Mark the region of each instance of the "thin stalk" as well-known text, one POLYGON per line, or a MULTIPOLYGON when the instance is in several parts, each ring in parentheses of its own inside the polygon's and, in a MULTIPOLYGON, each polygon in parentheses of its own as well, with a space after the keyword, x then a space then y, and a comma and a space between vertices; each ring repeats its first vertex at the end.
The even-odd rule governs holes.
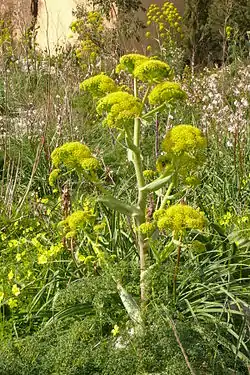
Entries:
MULTIPOLYGON (((179 271, 180 261, 181 247, 181 243, 178 247, 177 252, 177 260, 175 270, 173 282, 173 297, 175 303, 176 300, 176 288, 177 276, 179 271)), ((180 241, 178 242, 181 242, 181 238, 180 236, 180 241)))
POLYGON ((155 153, 156 159, 158 158, 159 154, 159 126, 158 113, 156 113, 155 131, 155 153))
POLYGON ((160 209, 164 209, 171 193, 172 189, 174 185, 174 184, 175 183, 171 182, 167 190, 167 192, 166 192, 160 207, 160 209))
POLYGON ((170 318, 168 318, 169 320, 170 325, 172 329, 177 342, 180 348, 186 363, 188 368, 189 368, 190 372, 192 375, 196 375, 196 374, 193 369, 189 361, 188 357, 182 344, 179 337, 174 321, 170 318))
POLYGON ((164 103, 162 104, 149 112, 142 116, 142 119, 146 119, 154 114, 158 112, 167 105, 164 103))
POLYGON ((42 140, 38 146, 35 159, 32 170, 29 182, 27 186, 26 190, 18 207, 16 211, 16 216, 17 216, 21 209, 23 205, 24 204, 29 192, 32 185, 33 180, 38 167, 42 151, 43 147, 43 138, 42 140))

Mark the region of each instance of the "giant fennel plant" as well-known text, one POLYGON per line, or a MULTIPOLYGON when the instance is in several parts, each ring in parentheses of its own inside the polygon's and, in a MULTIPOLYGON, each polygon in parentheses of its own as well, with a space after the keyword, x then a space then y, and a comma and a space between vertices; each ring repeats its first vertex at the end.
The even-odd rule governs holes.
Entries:
MULTIPOLYGON (((50 176, 50 183, 53 184, 63 171, 69 174, 72 170, 96 187, 97 200, 108 207, 132 218, 134 223, 133 227, 137 241, 140 267, 140 283, 141 305, 145 306, 149 296, 146 274, 151 266, 149 256, 149 237, 154 233, 159 235, 169 233, 178 245, 177 271, 180 256, 181 242, 188 229, 202 229, 205 223, 204 214, 197 209, 189 206, 180 199, 175 205, 170 205, 172 191, 178 192, 178 186, 189 185, 195 182, 198 167, 202 160, 202 155, 206 142, 199 129, 191 125, 177 125, 167 131, 162 143, 162 153, 156 161, 155 170, 145 170, 142 153, 142 128, 146 122, 151 120, 155 113, 159 113, 167 107, 174 107, 177 101, 185 101, 186 95, 179 83, 171 81, 172 73, 171 69, 167 63, 138 54, 129 54, 122 57, 116 69, 117 73, 123 72, 128 75, 133 83, 131 91, 128 87, 119 86, 113 79, 103 73, 87 79, 79 85, 81 90, 90 93, 96 102, 96 111, 103 119, 104 127, 116 129, 119 134, 119 140, 123 136, 128 153, 128 160, 132 161, 136 178, 136 184, 133 188, 137 195, 137 200, 135 204, 125 202, 112 195, 107 183, 100 178, 99 170, 101 165, 87 146, 78 142, 67 143, 55 149, 51 155, 54 168, 50 176), (163 192, 160 202, 153 215, 148 215, 150 196, 155 192, 163 192)), ((62 222, 68 227, 68 237, 73 236, 79 226, 86 227, 86 223, 93 219, 93 215, 83 210, 75 212, 62 222)), ((140 309, 117 279, 118 289, 124 305, 131 318, 138 323, 141 319, 140 309)), ((108 258, 103 257, 104 264, 108 263, 108 258)))

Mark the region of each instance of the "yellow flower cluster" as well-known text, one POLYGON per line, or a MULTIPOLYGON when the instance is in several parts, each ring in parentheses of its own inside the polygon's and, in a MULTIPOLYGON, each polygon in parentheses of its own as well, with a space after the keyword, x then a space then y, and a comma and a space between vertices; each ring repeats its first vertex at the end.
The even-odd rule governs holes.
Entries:
MULTIPOLYGON (((82 170, 89 171, 95 171, 99 168, 99 164, 98 160, 91 155, 91 151, 87 146, 82 144, 79 142, 70 142, 65 144, 62 146, 57 148, 52 152, 51 157, 53 165, 58 169, 62 164, 69 170, 75 169, 79 174, 82 170)), ((54 175, 50 178, 53 182, 54 175)))
POLYGON ((87 19, 88 23, 93 24, 96 26, 102 26, 103 22, 103 18, 100 12, 94 11, 89 11, 87 15, 87 19))
POLYGON ((136 78, 144 82, 152 83, 156 83, 160 82, 166 78, 169 77, 171 69, 170 69, 169 65, 164 62, 159 60, 151 59, 143 55, 137 54, 129 54, 121 57, 118 65, 116 69, 117 73, 123 70, 131 74, 136 78))
POLYGON ((49 184, 51 187, 55 186, 55 184, 58 178, 61 171, 61 170, 57 168, 57 169, 52 170, 52 171, 49 176, 49 184))
POLYGON ((169 77, 171 70, 168 64, 162 61, 158 60, 148 59, 148 60, 137 66, 134 71, 134 76, 143 82, 153 83, 157 83, 160 82, 169 77))
POLYGON ((142 109, 142 104, 140 100, 136 98, 132 95, 126 92, 119 91, 117 92, 111 93, 107 95, 103 98, 99 100, 97 107, 98 114, 107 113, 107 116, 103 123, 109 127, 113 127, 122 128, 127 125, 131 125, 133 123, 133 119, 140 116, 142 109))
POLYGON ((75 52, 77 57, 80 62, 82 67, 85 67, 84 61, 88 60, 92 63, 95 63, 97 59, 101 52, 100 46, 95 42, 96 40, 101 41, 102 39, 102 35, 104 28, 104 20, 101 14, 95 11, 91 11, 84 15, 82 19, 79 19, 73 22, 70 27, 72 32, 78 34, 78 38, 80 42, 78 47, 75 52))
POLYGON ((77 234, 77 230, 85 228, 87 224, 93 224, 94 220, 95 220, 96 216, 94 212, 94 209, 86 205, 83 210, 80 210, 76 211, 70 215, 64 220, 59 223, 59 226, 64 226, 68 238, 73 237, 77 234))
POLYGON ((118 73, 123 70, 124 71, 129 73, 132 74, 134 73, 134 69, 139 65, 144 62, 148 61, 148 59, 146 56, 139 54, 128 54, 121 57, 119 63, 116 68, 116 72, 118 73))
POLYGON ((166 171, 167 168, 171 168, 171 158, 167 155, 160 155, 157 160, 156 163, 156 170, 161 173, 164 171, 166 171))
POLYGON ((186 229, 197 229, 201 230, 204 228, 206 221, 204 215, 204 213, 187 205, 179 204, 170 207, 166 209, 157 210, 154 214, 154 219, 156 220, 159 230, 171 230, 175 232, 180 233, 186 229))
POLYGON ((155 171, 151 170, 144 170, 143 173, 144 178, 147 183, 152 182, 154 180, 157 175, 157 173, 155 171))
POLYGON ((141 224, 139 228, 141 233, 148 236, 151 236, 154 231, 155 231, 156 227, 155 222, 146 222, 142 224, 141 224))
POLYGON ((199 129, 191 125, 178 125, 168 131, 163 141, 162 148, 165 152, 173 154, 187 153, 202 149, 206 146, 206 141, 199 129))
POLYGON ((81 60, 85 58, 91 62, 92 63, 94 63, 100 53, 100 49, 92 40, 89 39, 81 41, 79 49, 78 47, 75 52, 78 59, 79 60, 81 60))
POLYGON ((181 37, 183 37, 182 24, 181 26, 182 18, 173 3, 169 1, 165 1, 161 8, 155 4, 151 4, 147 12, 147 19, 148 17, 147 25, 150 26, 153 22, 157 26, 159 33, 162 38, 168 37, 168 31, 174 32, 180 34, 181 37))
POLYGON ((42 246, 38 248, 39 253, 38 256, 38 264, 43 265, 41 264, 46 264, 49 260, 50 259, 57 256, 63 249, 63 244, 61 243, 59 243, 55 245, 51 245, 49 249, 48 250, 46 249, 42 246))
POLYGON ((182 100, 186 98, 186 94, 185 93, 181 88, 180 84, 175 82, 167 82, 165 81, 155 86, 149 95, 149 103, 152 105, 160 105, 164 103, 164 102, 171 103, 178 100, 182 100))
POLYGON ((165 166, 171 166, 178 174, 180 178, 185 178, 185 184, 189 185, 193 185, 197 182, 197 178, 193 176, 193 172, 196 171, 198 166, 204 162, 204 153, 203 151, 206 145, 206 141, 199 129, 191 125, 178 125, 173 128, 167 132, 162 144, 162 149, 166 152, 166 156, 164 155, 169 163, 169 164, 165 166))
POLYGON ((91 93, 93 97, 102 97, 107 94, 112 92, 117 91, 117 87, 113 79, 104 74, 101 74, 94 76, 87 79, 80 84, 80 89, 84 91, 87 91, 91 93))

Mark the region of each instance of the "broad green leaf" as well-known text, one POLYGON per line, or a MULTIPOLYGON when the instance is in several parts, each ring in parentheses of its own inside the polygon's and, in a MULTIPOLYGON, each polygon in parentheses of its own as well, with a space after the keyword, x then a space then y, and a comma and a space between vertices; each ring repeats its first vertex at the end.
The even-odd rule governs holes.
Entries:
POLYGON ((108 208, 113 209, 123 214, 133 216, 138 215, 141 213, 139 209, 136 207, 123 202, 115 198, 110 195, 106 195, 108 196, 103 196, 98 199, 98 201, 106 205, 108 208))
POLYGON ((156 191, 163 187, 171 180, 172 176, 173 175, 171 175, 161 178, 159 178, 152 182, 146 185, 139 190, 143 191, 150 192, 156 191))

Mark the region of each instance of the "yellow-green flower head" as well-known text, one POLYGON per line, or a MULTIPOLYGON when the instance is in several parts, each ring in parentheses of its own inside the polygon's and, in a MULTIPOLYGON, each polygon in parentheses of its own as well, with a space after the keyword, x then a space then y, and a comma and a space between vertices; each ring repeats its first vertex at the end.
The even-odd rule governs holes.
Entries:
POLYGON ((15 283, 12 288, 12 293, 16 296, 18 296, 20 293, 20 289, 15 283))
POLYGON ((167 78, 170 74, 171 70, 168 64, 159 60, 149 60, 148 58, 148 60, 137 66, 134 71, 134 76, 140 80, 144 82, 155 83, 160 82, 167 78))
POLYGON ((197 229, 201 230, 204 228, 206 221, 204 215, 204 213, 187 205, 178 204, 170 207, 166 209, 159 210, 154 213, 154 218, 157 222, 157 227, 161 230, 169 230, 177 232, 181 232, 187 229, 197 229))
POLYGON ((99 165, 97 160, 91 155, 91 151, 87 146, 82 144, 79 142, 69 142, 71 143, 66 143, 62 146, 57 148, 52 152, 51 156, 52 162, 55 167, 59 167, 62 163, 68 170, 75 169, 79 172, 82 170, 91 170, 89 169, 96 170, 99 165))
POLYGON ((138 54, 129 54, 122 56, 120 59, 120 61, 116 68, 116 72, 118 73, 123 70, 131 74, 135 73, 134 72, 134 69, 144 62, 147 61, 148 61, 148 57, 138 54))
POLYGON ((60 173, 60 169, 56 169, 52 170, 52 171, 49 176, 49 184, 51 187, 55 186, 56 181, 58 178, 60 173))
POLYGON ((125 125, 130 125, 133 119, 140 116, 142 109, 142 104, 140 100, 136 98, 132 95, 126 92, 119 91, 117 92, 111 93, 99 100, 97 107, 97 112, 100 114, 106 112, 107 116, 103 124, 112 127, 122 127, 125 125))
POLYGON ((154 222, 148 222, 141 224, 139 228, 141 233, 145 235, 150 236, 152 235, 156 228, 156 223, 154 222))
POLYGON ((94 210, 89 208, 89 209, 80 210, 76 211, 67 217, 67 218, 58 224, 66 226, 69 231, 73 231, 74 232, 78 229, 85 228, 86 224, 92 222, 95 217, 94 210))
POLYGON ((174 154, 178 154, 203 149, 206 145, 206 141, 199 129, 191 125, 178 125, 168 131, 163 142, 162 147, 164 151, 174 154))
POLYGON ((186 95, 179 84, 174 82, 162 82, 154 87, 152 91, 150 92, 149 97, 149 103, 152 105, 160 105, 164 103, 164 102, 169 103, 179 100, 182 100, 186 98, 186 95))
POLYGON ((80 84, 80 88, 81 90, 90 92, 93 96, 94 97, 102 97, 109 93, 113 92, 117 90, 117 87, 115 83, 111 78, 104 74, 100 74, 93 77, 87 79, 80 84))

